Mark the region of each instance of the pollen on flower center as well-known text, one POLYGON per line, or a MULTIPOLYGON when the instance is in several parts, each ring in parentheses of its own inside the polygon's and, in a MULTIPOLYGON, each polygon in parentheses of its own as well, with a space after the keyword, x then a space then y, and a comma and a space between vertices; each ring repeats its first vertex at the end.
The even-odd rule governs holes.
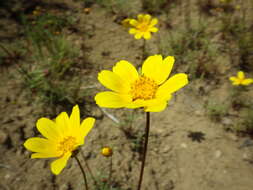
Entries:
POLYGON ((152 99, 155 98, 155 95, 158 88, 158 86, 154 80, 149 78, 145 76, 142 76, 134 82, 131 86, 131 91, 132 99, 135 100, 139 99, 146 100, 152 99))
POLYGON ((140 31, 145 32, 148 30, 149 26, 150 25, 146 22, 142 23, 140 23, 137 27, 140 31))
POLYGON ((76 147, 77 144, 76 139, 77 138, 70 136, 65 137, 62 141, 60 141, 58 148, 58 150, 63 152, 64 153, 68 152, 72 152, 76 147))

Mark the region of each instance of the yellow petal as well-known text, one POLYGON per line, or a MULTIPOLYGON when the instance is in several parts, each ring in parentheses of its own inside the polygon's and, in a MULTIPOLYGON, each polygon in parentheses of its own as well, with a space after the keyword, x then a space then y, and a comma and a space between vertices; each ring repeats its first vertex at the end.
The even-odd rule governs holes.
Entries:
POLYGON ((235 77, 230 77, 229 79, 230 81, 234 81, 239 80, 235 77))
POLYGON ((162 83, 167 79, 171 72, 174 64, 175 60, 173 56, 167 56, 163 61, 163 65, 162 63, 163 67, 162 69, 163 73, 163 78, 161 75, 161 79, 162 83))
POLYGON ((237 86, 241 84, 240 80, 236 79, 237 80, 233 81, 232 85, 233 85, 237 86))
POLYGON ((144 17, 144 15, 143 14, 139 14, 137 15, 138 21, 143 21, 144 17))
POLYGON ((157 84, 159 85, 163 83, 168 77, 170 74, 173 67, 174 61, 175 61, 173 56, 169 56, 162 60, 162 56, 160 55, 156 55, 154 56, 150 56, 144 63, 142 69, 142 71, 144 75, 149 77, 156 81, 157 84))
POLYGON ((130 28, 129 30, 129 34, 136 34, 137 32, 138 31, 134 28, 130 28))
POLYGON ((144 39, 148 40, 152 37, 151 36, 150 32, 145 32, 144 35, 144 39))
POLYGON ((154 33, 158 31, 158 28, 154 27, 153 27, 149 29, 149 31, 154 33))
POLYGON ((145 14, 143 18, 144 23, 145 22, 149 22, 151 18, 151 15, 147 14, 145 14))
POLYGON ((77 105, 73 107, 72 112, 70 116, 70 121, 71 133, 76 136, 76 133, 77 135, 80 131, 80 111, 78 105, 77 105))
POLYGON ((133 109, 137 108, 144 107, 145 104, 146 106, 145 101, 146 100, 137 99, 139 100, 136 100, 127 104, 126 107, 126 108, 133 109))
POLYGON ((244 72, 243 71, 239 71, 237 74, 239 79, 244 79, 245 77, 244 72))
POLYGON ((246 79, 242 81, 242 85, 251 85, 249 84, 253 83, 253 79, 246 79))
POLYGON ((134 39, 142 39, 140 38, 144 35, 140 32, 137 32, 134 37, 136 38, 134 39))
POLYGON ((57 150, 57 144, 49 140, 43 138, 35 137, 34 138, 30 138, 27 140, 26 140, 24 144, 25 148, 33 152, 43 153, 53 155, 53 157, 55 157, 59 156, 59 152, 57 150))
POLYGON ((57 141, 60 137, 61 135, 55 123, 49 119, 45 118, 42 118, 38 120, 36 124, 38 130, 42 135, 48 139, 55 141, 55 140, 57 141))
POLYGON ((116 64, 113 68, 113 72, 120 76, 123 80, 124 78, 125 83, 128 83, 129 85, 133 82, 138 79, 139 75, 135 67, 130 63, 127 61, 123 60, 116 63, 116 64))
POLYGON ((91 117, 90 117, 86 118, 86 119, 82 121, 81 126, 81 132, 80 130, 81 134, 79 135, 81 135, 81 139, 80 140, 82 145, 84 143, 84 139, 93 127, 95 122, 95 119, 91 117))
POLYGON ((102 85, 103 85, 107 88, 112 90, 116 92, 122 93, 126 93, 129 92, 130 88, 128 84, 124 82, 124 81, 120 76, 115 73, 111 71, 105 70, 104 70, 98 74, 98 79, 102 85))
POLYGON ((37 158, 51 158, 58 157, 61 155, 59 154, 55 154, 51 152, 47 152, 49 153, 33 153, 31 156, 32 159, 37 158))
POLYGON ((120 108, 124 107, 131 102, 131 98, 130 95, 126 95, 120 94, 113 92, 107 91, 105 92, 101 92, 97 94, 96 94, 95 98, 96 104, 97 104, 101 107, 112 108, 120 108))
POLYGON ((156 95, 157 97, 161 97, 164 96, 164 92, 166 94, 171 94, 175 92, 186 85, 187 83, 188 85, 188 80, 187 75, 183 73, 178 73, 180 74, 177 74, 168 79, 167 81, 158 88, 156 95))
POLYGON ((157 24, 158 23, 158 19, 157 18, 153 18, 150 23, 150 26, 153 26, 157 24))
POLYGON ((68 152, 65 154, 60 158, 56 160, 51 163, 51 170, 53 174, 58 175, 66 165, 69 158, 70 158, 71 154, 72 153, 68 152))
POLYGON ((162 79, 161 75, 163 75, 163 63, 162 56, 160 55, 155 55, 153 56, 149 56, 144 62, 142 66, 142 74, 154 80, 157 84, 161 84, 163 82, 162 79))
POLYGON ((144 109, 145 112, 159 112, 163 111, 166 107, 167 105, 167 101, 162 101, 164 102, 161 102, 157 104, 150 106, 149 106, 145 108, 144 109))
POLYGON ((138 25, 138 21, 134 19, 130 19, 129 24, 132 26, 137 26, 138 25))
POLYGON ((59 114, 56 118, 56 124, 60 131, 63 137, 64 136, 71 135, 71 131, 69 118, 66 112, 63 112, 59 114))

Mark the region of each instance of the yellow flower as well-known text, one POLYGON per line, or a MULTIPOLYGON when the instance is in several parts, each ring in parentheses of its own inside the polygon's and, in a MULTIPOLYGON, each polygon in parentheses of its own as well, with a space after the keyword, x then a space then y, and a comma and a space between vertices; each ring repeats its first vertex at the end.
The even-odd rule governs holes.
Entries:
POLYGON ((141 39, 142 37, 147 40, 151 38, 151 32, 156 33, 158 30, 159 29, 154 26, 158 23, 158 19, 154 18, 152 19, 150 15, 148 14, 140 14, 136 17, 138 17, 138 19, 126 19, 122 21, 122 24, 130 27, 129 32, 129 33, 134 35, 135 39, 141 39))
POLYGON ((53 158, 55 157, 58 158, 51 163, 51 171, 56 175, 58 175, 66 165, 68 160, 71 156, 73 151, 77 149, 79 146, 84 144, 84 140, 87 135, 94 125, 95 119, 91 117, 87 118, 81 122, 80 126, 80 113, 78 105, 74 106, 70 118, 65 111, 63 112, 56 117, 55 121, 46 118, 42 118, 38 120, 36 125, 38 130, 45 138, 36 137, 30 138, 24 143, 25 148, 35 153, 31 154, 31 158, 53 158))
POLYGON ((108 157, 112 156, 113 152, 111 148, 109 147, 105 147, 103 148, 102 149, 101 154, 106 157, 108 157))
POLYGON ((232 77, 228 78, 230 79, 231 82, 232 80, 232 84, 238 86, 238 85, 242 85, 246 86, 251 84, 252 82, 253 84, 253 79, 251 78, 245 78, 244 72, 243 71, 239 71, 237 74, 237 77, 232 77))
POLYGON ((183 73, 177 74, 167 79, 171 72, 174 62, 174 56, 169 56, 163 59, 161 55, 155 55, 153 56, 149 56, 144 62, 142 66, 142 70, 140 76, 132 64, 124 60, 120 61, 113 67, 112 71, 105 70, 101 71, 98 75, 98 79, 102 85, 103 85, 113 91, 107 91, 98 93, 95 97, 95 100, 98 105, 102 107, 113 108, 137 108, 144 107, 145 112, 159 112, 165 109, 167 105, 167 101, 170 100, 172 94, 181 88, 185 86, 188 82, 187 75, 183 73))

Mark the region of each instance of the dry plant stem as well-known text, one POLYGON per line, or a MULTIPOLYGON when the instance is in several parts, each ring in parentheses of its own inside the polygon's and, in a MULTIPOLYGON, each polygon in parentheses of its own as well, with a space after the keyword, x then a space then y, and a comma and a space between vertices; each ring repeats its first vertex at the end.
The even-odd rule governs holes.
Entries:
POLYGON ((93 180, 96 187, 98 187, 97 182, 89 166, 88 161, 87 162, 83 153, 82 148, 81 151, 80 150, 83 159, 86 167, 90 175, 93 180))
POLYGON ((146 114, 146 123, 145 138, 143 153, 142 158, 142 162, 140 174, 138 185, 138 186, 137 190, 141 190, 141 186, 143 177, 144 169, 145 165, 146 155, 148 144, 149 131, 150 127, 150 114, 148 111, 146 114))
POLYGON ((85 190, 89 190, 86 176, 85 172, 82 166, 80 161, 77 156, 74 156, 74 157, 76 160, 80 168, 83 175, 84 180, 85 184, 85 190))

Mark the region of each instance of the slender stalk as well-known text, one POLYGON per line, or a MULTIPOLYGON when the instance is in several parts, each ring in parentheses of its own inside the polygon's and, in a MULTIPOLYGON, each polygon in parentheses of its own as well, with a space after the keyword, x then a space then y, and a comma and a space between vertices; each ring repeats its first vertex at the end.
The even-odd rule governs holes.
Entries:
POLYGON ((86 176, 85 172, 82 166, 80 161, 76 155, 74 157, 76 160, 80 168, 83 175, 84 180, 85 184, 85 189, 88 190, 89 190, 86 176))
POLYGON ((143 39, 143 43, 142 50, 143 51, 142 54, 142 60, 143 62, 146 57, 146 41, 147 40, 143 39))
POLYGON ((86 160, 82 150, 81 148, 81 152, 80 150, 83 159, 86 167, 90 175, 93 180, 96 187, 98 187, 97 181, 96 180, 90 168, 87 160, 86 160))
POLYGON ((111 190, 111 185, 112 171, 112 155, 110 158, 110 164, 109 169, 110 167, 109 171, 110 169, 109 174, 108 183, 111 190))
POLYGON ((148 144, 149 131, 150 127, 150 114, 148 111, 146 114, 146 123, 145 138, 143 153, 141 168, 140 175, 139 179, 138 186, 137 190, 140 190, 141 188, 142 181, 143 177, 144 169, 145 165, 146 155, 148 144))

